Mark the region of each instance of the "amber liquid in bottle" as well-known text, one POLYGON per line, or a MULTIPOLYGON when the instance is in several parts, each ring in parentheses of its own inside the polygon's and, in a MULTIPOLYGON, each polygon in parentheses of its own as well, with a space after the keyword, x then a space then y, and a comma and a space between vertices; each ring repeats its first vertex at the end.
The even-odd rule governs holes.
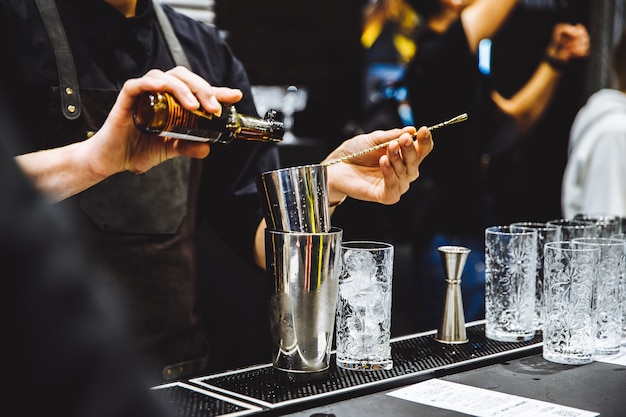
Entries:
POLYGON ((190 111, 182 107, 170 93, 151 92, 140 95, 135 102, 133 117, 135 125, 141 132, 181 139, 214 143, 218 142, 227 144, 236 139, 270 142, 281 142, 284 134, 284 128, 283 123, 275 119, 276 111, 272 110, 268 111, 263 119, 238 113, 234 106, 225 107, 220 116, 205 113, 201 110, 190 111))

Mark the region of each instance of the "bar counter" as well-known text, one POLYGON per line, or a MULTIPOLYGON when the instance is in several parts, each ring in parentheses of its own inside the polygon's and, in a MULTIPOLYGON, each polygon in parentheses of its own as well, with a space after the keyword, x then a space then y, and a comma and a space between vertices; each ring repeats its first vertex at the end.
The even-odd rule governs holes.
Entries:
POLYGON ((493 341, 484 337, 484 320, 466 324, 469 342, 461 344, 443 344, 434 340, 435 331, 406 336, 392 339, 393 369, 388 371, 352 371, 335 367, 333 354, 328 374, 311 381, 293 380, 283 373, 274 369, 270 363, 153 387, 153 392, 170 404, 176 417, 201 417, 254 415, 269 416, 309 416, 322 417, 326 415, 339 417, 398 416, 443 416, 464 414, 393 397, 386 394, 416 383, 433 379, 439 379, 508 394, 598 413, 603 416, 626 416, 626 367, 600 362, 579 366, 560 365, 543 360, 541 353, 541 335, 536 335, 531 341, 514 343, 493 341))

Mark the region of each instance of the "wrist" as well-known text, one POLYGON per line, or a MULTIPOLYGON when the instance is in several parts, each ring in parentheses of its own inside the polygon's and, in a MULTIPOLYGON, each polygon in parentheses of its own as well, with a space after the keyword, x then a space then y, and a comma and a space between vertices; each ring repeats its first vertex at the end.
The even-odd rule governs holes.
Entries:
POLYGON ((558 72, 564 71, 567 67, 569 62, 556 58, 548 52, 546 51, 543 56, 542 60, 548 64, 551 68, 558 72))
POLYGON ((93 180, 98 182, 120 172, 127 170, 124 159, 111 158, 111 152, 107 152, 107 147, 103 144, 101 135, 96 132, 91 132, 86 140, 75 143, 79 157, 86 165, 85 174, 93 180))
POLYGON ((340 205, 346 200, 347 196, 348 195, 344 195, 341 199, 335 202, 330 202, 329 205, 330 208, 334 208, 340 205))

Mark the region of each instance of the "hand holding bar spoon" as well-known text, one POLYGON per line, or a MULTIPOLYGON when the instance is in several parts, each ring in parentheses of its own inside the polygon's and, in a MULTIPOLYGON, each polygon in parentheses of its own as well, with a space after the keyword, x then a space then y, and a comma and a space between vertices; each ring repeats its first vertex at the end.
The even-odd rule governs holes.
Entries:
MULTIPOLYGON (((322 165, 328 166, 347 161, 348 160, 365 154, 388 146, 392 141, 382 143, 366 149, 335 159, 322 163, 322 165)), ((429 127, 427 128, 431 131, 445 126, 462 122, 468 119, 467 113, 464 113, 453 118, 448 120, 429 127)), ((415 134, 413 138, 415 141, 415 134)))

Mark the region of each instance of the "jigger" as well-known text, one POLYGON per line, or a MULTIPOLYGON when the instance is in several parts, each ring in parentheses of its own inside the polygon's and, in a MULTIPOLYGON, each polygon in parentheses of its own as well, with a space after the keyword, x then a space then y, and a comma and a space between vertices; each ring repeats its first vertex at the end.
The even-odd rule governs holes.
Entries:
POLYGON ((447 284, 444 308, 442 316, 442 321, 435 338, 438 342, 452 344, 458 344, 467 342, 464 313, 460 284, 461 284, 461 277, 470 249, 458 246, 442 246, 438 248, 443 265, 447 284))

